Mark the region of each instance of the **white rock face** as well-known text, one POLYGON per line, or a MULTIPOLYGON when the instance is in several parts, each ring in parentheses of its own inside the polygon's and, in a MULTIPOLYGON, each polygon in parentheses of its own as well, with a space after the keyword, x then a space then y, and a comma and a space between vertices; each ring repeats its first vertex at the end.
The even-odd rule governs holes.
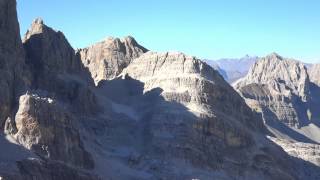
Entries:
POLYGON ((103 41, 93 45, 90 47, 78 50, 78 54, 80 57, 85 67, 87 67, 91 73, 91 75, 97 85, 100 80, 108 80, 112 79, 121 73, 121 72, 133 59, 138 57, 142 54, 148 51, 148 50, 137 43, 132 37, 128 36, 120 40, 119 38, 114 38, 110 37, 103 41))

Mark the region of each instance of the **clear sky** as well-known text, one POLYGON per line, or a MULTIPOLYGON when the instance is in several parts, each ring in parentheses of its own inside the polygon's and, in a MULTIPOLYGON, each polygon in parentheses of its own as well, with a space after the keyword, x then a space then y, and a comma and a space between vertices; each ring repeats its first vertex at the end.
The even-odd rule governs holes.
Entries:
POLYGON ((18 0, 18 15, 23 35, 36 17, 42 17, 47 25, 63 32, 74 48, 86 47, 109 36, 120 37, 131 35, 142 45, 151 50, 158 51, 179 51, 202 58, 216 59, 226 57, 241 57, 247 54, 262 56, 274 52, 287 57, 292 57, 308 62, 320 62, 320 0, 315 0, 51 0, 18 0))

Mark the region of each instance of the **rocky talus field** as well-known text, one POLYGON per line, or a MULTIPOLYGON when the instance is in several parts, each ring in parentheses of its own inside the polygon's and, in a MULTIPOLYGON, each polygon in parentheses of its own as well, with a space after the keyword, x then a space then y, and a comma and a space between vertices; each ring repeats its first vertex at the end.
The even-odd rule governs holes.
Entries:
POLYGON ((25 36, 21 39, 15 0, 0 0, 0 148, 0 179, 11 180, 151 180, 165 179, 238 180, 295 180, 302 179, 313 180, 320 179, 318 136, 319 98, 317 75, 319 71, 312 68, 313 79, 309 74, 308 70, 298 62, 284 59, 278 55, 273 54, 256 62, 246 77, 237 82, 235 89, 225 81, 219 73, 207 64, 196 58, 179 52, 154 52, 140 45, 133 37, 117 38, 108 38, 87 48, 74 50, 62 32, 49 27, 39 18, 33 21, 25 36), (269 72, 264 75, 264 70, 269 72))

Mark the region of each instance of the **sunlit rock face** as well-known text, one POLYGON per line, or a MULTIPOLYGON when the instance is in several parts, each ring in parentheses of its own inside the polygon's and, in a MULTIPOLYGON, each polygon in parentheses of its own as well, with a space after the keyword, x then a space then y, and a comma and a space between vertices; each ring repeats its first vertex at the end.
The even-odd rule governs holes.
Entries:
POLYGON ((260 112, 268 128, 275 137, 271 139, 278 144, 287 152, 291 155, 305 160, 319 166, 317 154, 319 150, 317 145, 320 141, 319 136, 320 131, 319 124, 319 118, 320 112, 319 108, 320 102, 320 88, 317 84, 317 66, 307 69, 304 64, 298 61, 284 58, 276 54, 272 54, 259 60, 251 68, 247 76, 237 82, 233 85, 245 100, 248 105, 255 111, 260 112))
POLYGON ((303 64, 297 61, 286 59, 276 54, 273 54, 261 59, 253 65, 248 73, 248 75, 234 84, 235 89, 237 89, 252 107, 262 111, 266 122, 270 122, 278 120, 289 126, 298 127, 303 126, 305 121, 308 121, 307 110, 303 105, 305 103, 309 101, 310 97, 309 77, 306 69, 303 64))
POLYGON ((121 72, 133 59, 138 57, 142 54, 148 51, 147 49, 138 44, 134 38, 129 36, 122 39, 110 37, 103 41, 95 44, 87 48, 81 49, 77 52, 83 63, 85 67, 89 69, 90 73, 96 84, 98 84, 102 80, 109 80, 114 78, 121 73, 121 72))

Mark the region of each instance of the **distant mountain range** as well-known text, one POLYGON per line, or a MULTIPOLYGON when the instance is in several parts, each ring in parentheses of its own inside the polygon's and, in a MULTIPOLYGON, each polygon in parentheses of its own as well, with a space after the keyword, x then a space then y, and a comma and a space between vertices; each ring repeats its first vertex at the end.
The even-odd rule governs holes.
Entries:
POLYGON ((236 59, 238 58, 225 58, 217 60, 204 60, 204 61, 215 69, 218 70, 220 74, 224 77, 224 79, 230 83, 232 83, 241 78, 245 76, 248 72, 251 66, 257 61, 258 57, 256 56, 252 56, 246 55, 246 56, 236 59))

